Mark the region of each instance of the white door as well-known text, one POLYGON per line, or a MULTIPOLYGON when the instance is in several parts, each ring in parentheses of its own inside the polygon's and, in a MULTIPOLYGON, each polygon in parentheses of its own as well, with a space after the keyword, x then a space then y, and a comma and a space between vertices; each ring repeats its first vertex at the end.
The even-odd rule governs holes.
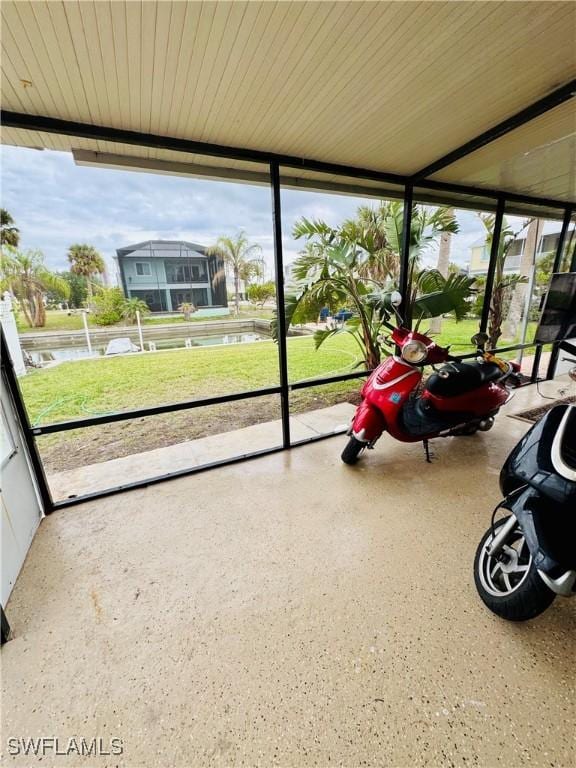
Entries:
POLYGON ((1 581, 1 604, 5 606, 32 541, 42 515, 41 505, 37 494, 24 443, 3 374, 1 378, 0 405, 0 461, 1 483, 1 552, 2 556, 1 581))

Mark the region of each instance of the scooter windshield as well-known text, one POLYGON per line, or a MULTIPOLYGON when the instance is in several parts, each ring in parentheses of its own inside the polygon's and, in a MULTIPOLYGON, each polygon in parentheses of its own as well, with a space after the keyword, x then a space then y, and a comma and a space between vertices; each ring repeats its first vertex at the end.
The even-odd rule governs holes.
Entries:
POLYGON ((576 478, 576 470, 574 466, 576 462, 576 407, 568 405, 556 405, 533 426, 512 451, 502 470, 502 478, 512 476, 538 490, 544 495, 560 503, 576 503, 576 478), (557 463, 560 455, 561 464, 557 463), (569 471, 561 469, 565 466, 569 471))

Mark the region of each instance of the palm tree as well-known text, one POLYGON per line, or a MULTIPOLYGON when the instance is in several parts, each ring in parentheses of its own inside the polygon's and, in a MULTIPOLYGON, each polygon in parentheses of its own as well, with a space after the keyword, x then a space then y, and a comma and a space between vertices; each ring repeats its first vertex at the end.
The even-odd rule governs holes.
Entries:
POLYGON ((46 316, 44 298, 45 293, 49 291, 68 299, 70 291, 69 284, 61 277, 51 272, 45 267, 43 254, 39 251, 33 251, 21 252, 10 246, 5 246, 2 250, 2 254, 0 266, 0 287, 2 291, 8 290, 17 298, 27 323, 31 327, 41 327, 45 326, 46 316))
POLYGON ((146 302, 138 298, 132 297, 123 301, 121 309, 121 317, 130 324, 135 324, 137 320, 137 313, 139 312, 142 317, 151 311, 146 302))
POLYGON ((350 241, 355 241, 369 253, 370 257, 364 266, 366 276, 384 283, 389 280, 393 282, 398 282, 400 267, 400 260, 397 252, 392 249, 390 242, 390 234, 389 227, 392 211, 389 203, 381 201, 376 208, 366 205, 358 207, 355 218, 344 222, 341 231, 350 241))
MULTIPOLYGON (((425 206, 413 205, 412 211, 410 233, 408 275, 408 293, 404 303, 406 310, 407 318, 411 320, 411 309, 414 305, 419 289, 418 277, 422 258, 425 253, 435 245, 442 233, 457 233, 459 228, 452 209, 448 207, 429 208, 425 206)), ((403 203, 398 200, 381 204, 383 225, 387 238, 387 247, 395 255, 398 266, 397 272, 394 276, 394 282, 398 280, 403 233, 403 203)))
POLYGON ((13 218, 7 210, 1 207, 0 212, 0 243, 3 245, 8 245, 17 248, 19 244, 20 236, 19 229, 15 226, 13 218))
MULTIPOLYGON (((286 298, 286 324, 305 322, 316 317, 321 307, 349 307, 354 316, 339 328, 317 331, 314 337, 317 349, 329 336, 343 332, 353 334, 368 368, 374 368, 380 361, 382 343, 382 323, 390 307, 390 291, 394 286, 394 271, 385 267, 400 262, 403 223, 401 204, 383 202, 380 213, 380 238, 377 244, 373 232, 364 229, 357 220, 348 221, 336 229, 321 221, 299 220, 292 231, 295 238, 306 238, 306 246, 294 263, 291 271, 296 284, 286 298)), ((443 276, 436 270, 420 270, 418 266, 421 255, 444 228, 457 231, 457 223, 440 208, 434 214, 415 206, 411 230, 409 290, 405 306, 420 319, 453 312, 458 320, 466 315, 473 279, 462 275, 443 276)))
MULTIPOLYGON (((495 348, 502 333, 505 301, 511 290, 520 283, 527 283, 527 277, 517 274, 505 275, 504 271, 506 259, 512 245, 518 236, 529 222, 525 223, 520 230, 514 232, 504 217, 502 224, 500 240, 498 247, 489 315, 488 332, 489 339, 488 344, 490 348, 495 348)), ((484 225, 486 232, 485 248, 491 253, 495 220, 495 216, 491 214, 484 214, 478 213, 479 217, 484 225)))
MULTIPOLYGON (((520 324, 526 309, 526 304, 528 284, 536 268, 536 261, 537 247, 540 239, 542 223, 541 219, 533 218, 526 223, 527 229, 526 236, 520 262, 519 274, 527 279, 517 283, 512 294, 504 327, 505 337, 513 339, 517 336, 520 324)), ((522 338, 519 343, 524 343, 526 338, 522 338)))
POLYGON ((184 319, 186 321, 190 321, 192 313, 196 312, 198 310, 192 302, 184 302, 179 305, 178 310, 183 313, 184 319))
MULTIPOLYGON (((365 276, 383 283, 398 284, 400 269, 400 254, 402 249, 403 205, 402 201, 380 201, 376 207, 360 206, 354 219, 345 221, 339 232, 350 241, 355 242, 370 255, 363 268, 365 276)), ((409 295, 406 299, 406 306, 410 307, 414 300, 412 287, 418 272, 422 257, 438 240, 442 236, 458 232, 459 227, 452 208, 446 207, 433 208, 424 206, 414 205, 412 209, 409 262, 409 295)))
MULTIPOLYGON (((443 230, 440 235, 439 247, 437 264, 436 268, 444 277, 448 277, 452 266, 450 262, 450 256, 452 236, 453 233, 449 230, 443 230)), ((441 333, 441 317, 437 317, 432 319, 430 326, 431 332, 437 333, 441 333)), ((454 216, 454 209, 450 208, 448 210, 450 215, 454 216)))
POLYGON ((68 250, 68 259, 71 265, 70 271, 85 278, 87 289, 87 304, 91 305, 93 296, 92 281, 92 277, 98 274, 103 274, 105 270, 105 263, 103 258, 94 247, 87 244, 72 244, 68 250))
MULTIPOLYGON (((235 313, 238 317, 240 313, 239 303, 240 299, 240 280, 245 282, 262 274, 262 259, 256 256, 261 253, 261 247, 256 244, 250 245, 244 232, 240 231, 236 238, 226 237, 220 237, 214 247, 208 249, 208 254, 221 258, 226 268, 232 272, 235 291, 235 313)), ((221 279, 223 275, 216 273, 214 280, 221 279)))

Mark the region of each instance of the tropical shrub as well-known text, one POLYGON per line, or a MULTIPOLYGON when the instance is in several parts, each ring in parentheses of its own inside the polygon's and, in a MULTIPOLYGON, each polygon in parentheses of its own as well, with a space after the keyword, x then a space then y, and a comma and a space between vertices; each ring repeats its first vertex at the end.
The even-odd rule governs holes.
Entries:
POLYGON ((124 300, 121 306, 121 317, 130 324, 135 324, 137 321, 137 315, 139 312, 141 317, 150 313, 150 309, 145 301, 134 297, 124 300))
POLYGON ((262 308, 267 301, 274 298, 276 293, 276 287, 274 281, 270 281, 260 284, 252 284, 247 287, 247 297, 250 302, 262 308))
POLYGON ((86 278, 70 271, 61 273, 61 275, 68 283, 70 287, 70 296, 69 303, 72 308, 81 308, 86 303, 88 292, 86 278))
POLYGON ((101 288, 93 299, 93 318, 98 325, 105 326, 112 325, 119 322, 123 316, 123 311, 126 300, 121 289, 116 286, 111 288, 101 288))
POLYGON ((187 302, 183 302, 178 308, 179 311, 183 313, 185 322, 191 320, 191 314, 197 311, 196 307, 193 303, 187 302))

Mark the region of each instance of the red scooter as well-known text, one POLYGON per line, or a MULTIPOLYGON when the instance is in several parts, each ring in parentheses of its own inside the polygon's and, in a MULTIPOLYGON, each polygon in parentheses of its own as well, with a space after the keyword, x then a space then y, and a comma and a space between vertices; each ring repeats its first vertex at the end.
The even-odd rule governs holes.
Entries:
POLYGON ((349 433, 349 442, 340 456, 345 463, 354 464, 363 450, 372 447, 384 431, 401 442, 423 441, 429 462, 428 440, 437 437, 474 434, 477 430, 488 431, 493 425, 495 416, 512 395, 507 384, 516 383, 519 364, 502 360, 485 351, 487 334, 477 334, 472 339, 478 350, 478 356, 474 362, 463 362, 449 355, 449 348, 441 347, 426 335, 384 322, 385 326, 391 330, 391 341, 397 345, 400 355, 391 355, 375 369, 361 390, 362 401, 356 410, 349 433), (425 380, 423 389, 419 387, 423 376, 422 368, 426 365, 434 365, 447 363, 425 380))

